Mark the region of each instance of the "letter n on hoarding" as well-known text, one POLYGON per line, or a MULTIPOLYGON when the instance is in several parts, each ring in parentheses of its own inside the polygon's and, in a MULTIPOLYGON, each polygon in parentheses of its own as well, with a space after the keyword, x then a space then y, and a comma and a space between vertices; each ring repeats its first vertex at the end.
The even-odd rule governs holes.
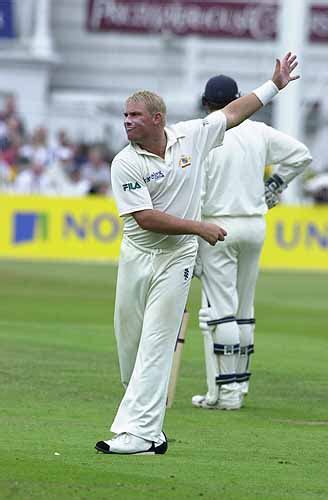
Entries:
POLYGON ((319 247, 323 249, 324 249, 328 248, 328 230, 327 226, 326 229, 325 233, 327 234, 322 234, 316 224, 312 223, 309 223, 307 228, 306 237, 306 245, 310 247, 313 242, 316 242, 319 247))
POLYGON ((77 219, 71 214, 64 214, 63 237, 66 238, 72 235, 76 236, 79 239, 84 239, 87 237, 88 227, 88 219, 83 215, 79 221, 75 220, 77 219))

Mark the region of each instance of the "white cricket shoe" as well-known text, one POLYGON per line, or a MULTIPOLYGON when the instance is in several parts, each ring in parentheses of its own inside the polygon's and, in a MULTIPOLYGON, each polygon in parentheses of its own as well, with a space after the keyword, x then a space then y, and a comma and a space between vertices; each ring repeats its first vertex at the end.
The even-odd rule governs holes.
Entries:
POLYGON ((98 441, 95 446, 96 450, 106 454, 144 455, 164 454, 168 448, 166 435, 163 431, 158 442, 146 440, 128 433, 121 433, 106 441, 98 441))
POLYGON ((196 395, 192 397, 192 405, 196 407, 208 409, 217 409, 218 401, 219 400, 212 400, 205 395, 196 395))
POLYGON ((239 391, 234 391, 227 394, 220 394, 219 400, 215 401, 209 400, 206 395, 196 395, 192 397, 192 404, 193 406, 205 409, 226 410, 238 410, 242 407, 243 399, 239 391))

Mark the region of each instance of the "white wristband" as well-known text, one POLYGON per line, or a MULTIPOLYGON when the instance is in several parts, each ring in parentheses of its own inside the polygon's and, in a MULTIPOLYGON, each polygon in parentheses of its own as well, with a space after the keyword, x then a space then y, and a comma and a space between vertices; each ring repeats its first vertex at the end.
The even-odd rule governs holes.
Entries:
POLYGON ((253 91, 253 92, 262 103, 263 105, 264 106, 270 102, 279 92, 279 90, 272 80, 268 80, 268 81, 253 91))

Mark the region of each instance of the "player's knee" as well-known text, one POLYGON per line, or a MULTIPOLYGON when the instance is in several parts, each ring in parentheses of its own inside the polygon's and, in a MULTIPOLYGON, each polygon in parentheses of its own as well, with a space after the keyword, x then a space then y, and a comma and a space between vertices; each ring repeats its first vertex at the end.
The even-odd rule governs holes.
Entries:
MULTIPOLYGON (((233 316, 227 316, 216 320, 214 336, 215 343, 219 345, 228 346, 240 345, 239 329, 236 322, 236 318, 233 316)), ((225 351, 230 351, 227 347, 225 351)))
POLYGON ((239 328, 240 340, 241 347, 242 346, 247 346, 252 345, 254 341, 255 319, 256 318, 237 318, 237 324, 239 328))

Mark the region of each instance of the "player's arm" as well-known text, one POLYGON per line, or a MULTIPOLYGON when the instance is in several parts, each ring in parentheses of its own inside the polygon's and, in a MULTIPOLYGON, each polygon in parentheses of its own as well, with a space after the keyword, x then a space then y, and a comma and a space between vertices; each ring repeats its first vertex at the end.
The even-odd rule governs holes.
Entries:
POLYGON ((138 224, 142 229, 158 233, 173 235, 191 234, 199 236, 213 246, 219 241, 223 241, 227 233, 224 229, 214 224, 184 219, 153 209, 147 209, 134 212, 132 214, 138 224))
POLYGON ((271 127, 265 126, 265 130, 268 132, 267 164, 277 165, 275 172, 282 180, 287 185, 296 177, 302 173, 312 160, 311 153, 306 145, 294 138, 286 134, 271 127))
POLYGON ((145 230, 170 235, 193 234, 199 236, 214 246, 218 241, 223 241, 226 234, 225 230, 213 224, 184 219, 153 209, 152 201, 148 189, 146 181, 142 176, 133 157, 126 159, 122 158, 114 159, 112 166, 112 183, 114 195, 120 216, 132 215, 140 227, 145 230))
POLYGON ((312 161, 312 157, 310 151, 304 144, 284 133, 270 127, 264 126, 268 136, 267 163, 277 165, 274 174, 265 181, 265 200, 268 207, 270 209, 277 205, 280 200, 279 196, 287 187, 292 180, 301 174, 312 161))
POLYGON ((291 75, 298 63, 295 56, 288 52, 281 61, 277 58, 274 72, 271 80, 270 80, 252 92, 252 93, 235 100, 222 109, 221 111, 225 114, 227 122, 227 130, 238 125, 257 111, 264 105, 271 101, 278 92, 288 85, 288 83, 299 78, 299 75, 291 75))

